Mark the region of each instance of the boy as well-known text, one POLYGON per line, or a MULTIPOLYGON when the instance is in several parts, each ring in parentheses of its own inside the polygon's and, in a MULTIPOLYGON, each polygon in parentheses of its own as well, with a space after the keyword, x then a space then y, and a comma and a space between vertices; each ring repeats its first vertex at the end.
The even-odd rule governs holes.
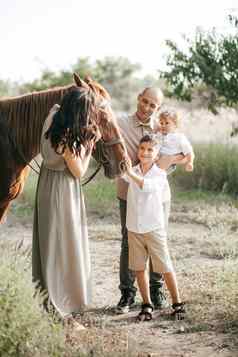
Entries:
MULTIPOLYGON (((134 114, 116 118, 127 149, 128 154, 134 166, 137 162, 137 151, 140 139, 146 134, 154 132, 155 122, 155 114, 157 114, 163 102, 163 94, 159 88, 149 87, 140 92, 137 98, 137 104, 135 113, 134 114)), ((117 189, 117 196, 119 203, 122 240, 121 239, 120 262, 120 275, 119 273, 120 282, 119 286, 120 292, 120 300, 116 307, 115 312, 120 313, 127 313, 134 304, 137 290, 135 286, 135 274, 128 267, 129 260, 128 241, 128 234, 126 226, 126 215, 128 183, 122 178, 118 178, 116 181, 117 189)), ((151 268, 150 275, 150 280, 151 298, 156 309, 160 309, 164 307, 166 303, 165 296, 163 293, 163 280, 160 274, 154 273, 151 268)), ((168 184, 164 191, 164 201, 165 211, 168 220, 170 204, 170 188, 168 184)))
POLYGON ((162 111, 159 115, 159 127, 157 131, 158 140, 161 144, 159 160, 157 162, 160 167, 166 170, 170 166, 169 163, 168 156, 175 155, 181 153, 185 156, 181 163, 185 165, 185 170, 189 172, 193 171, 193 167, 194 155, 193 149, 190 143, 184 134, 178 131, 179 122, 179 118, 177 112, 171 110, 162 111))
POLYGON ((179 295, 176 278, 168 250, 162 202, 162 193, 167 181, 166 172, 160 168, 154 163, 160 150, 154 134, 146 134, 140 141, 138 151, 139 164, 133 168, 129 159, 127 163, 127 172, 124 177, 129 184, 127 200, 127 212, 126 223, 128 231, 129 251, 129 268, 135 272, 139 288, 143 301, 141 311, 138 316, 138 319, 147 321, 152 319, 153 306, 152 306, 150 294, 148 273, 146 269, 149 256, 153 266, 153 271, 163 274, 168 289, 171 295, 172 301, 172 306, 174 310, 173 315, 178 317, 185 312, 184 305, 181 301, 179 295))

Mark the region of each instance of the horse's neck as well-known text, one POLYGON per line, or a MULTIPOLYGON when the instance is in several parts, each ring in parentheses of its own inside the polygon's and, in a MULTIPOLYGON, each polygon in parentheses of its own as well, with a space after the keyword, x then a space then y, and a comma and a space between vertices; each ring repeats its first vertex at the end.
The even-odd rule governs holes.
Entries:
POLYGON ((6 119, 11 130, 12 135, 15 142, 16 146, 23 155, 26 160, 29 161, 39 153, 40 147, 40 141, 43 124, 52 106, 58 102, 59 105, 65 93, 69 91, 74 86, 70 85, 70 86, 61 87, 39 92, 35 92, 30 94, 3 100, 0 101, 0 110, 6 119))

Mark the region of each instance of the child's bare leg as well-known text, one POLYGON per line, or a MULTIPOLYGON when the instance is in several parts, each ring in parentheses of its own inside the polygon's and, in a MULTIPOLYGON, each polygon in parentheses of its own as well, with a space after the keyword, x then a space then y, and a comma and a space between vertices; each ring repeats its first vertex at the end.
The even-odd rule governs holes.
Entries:
POLYGON ((151 304, 150 292, 149 287, 149 276, 147 271, 145 270, 143 271, 137 271, 135 272, 136 274, 137 281, 142 299, 144 304, 151 304))
POLYGON ((174 272, 168 272, 163 274, 165 281, 167 287, 170 293, 172 301, 173 304, 181 302, 179 293, 178 289, 176 276, 174 272))
POLYGON ((179 294, 177 285, 177 281, 176 276, 174 272, 163 273, 166 284, 166 285, 170 293, 172 300, 172 307, 174 311, 172 312, 171 316, 176 319, 181 320, 185 319, 184 318, 184 314, 186 313, 185 308, 185 303, 183 302, 181 302, 179 294))
POLYGON ((136 275, 137 281, 142 299, 143 299, 143 303, 141 307, 141 311, 137 317, 138 321, 149 321, 152 319, 153 307, 151 304, 150 294, 149 285, 149 276, 148 272, 145 270, 143 271, 136 271, 136 275))

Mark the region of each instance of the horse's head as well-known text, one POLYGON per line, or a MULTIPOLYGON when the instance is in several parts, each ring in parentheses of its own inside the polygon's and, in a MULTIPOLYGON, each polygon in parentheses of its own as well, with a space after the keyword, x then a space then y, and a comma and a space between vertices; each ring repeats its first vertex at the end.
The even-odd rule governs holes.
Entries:
POLYGON ((96 149, 93 154, 94 158, 103 165, 105 176, 113 178, 122 174, 125 170, 125 165, 124 165, 127 154, 126 148, 113 112, 110 105, 110 97, 106 90, 99 84, 88 77, 84 81, 74 74, 74 79, 77 85, 90 89, 93 91, 96 97, 96 114, 90 121, 89 126, 93 125, 97 127, 101 135, 101 139, 96 144, 96 149))

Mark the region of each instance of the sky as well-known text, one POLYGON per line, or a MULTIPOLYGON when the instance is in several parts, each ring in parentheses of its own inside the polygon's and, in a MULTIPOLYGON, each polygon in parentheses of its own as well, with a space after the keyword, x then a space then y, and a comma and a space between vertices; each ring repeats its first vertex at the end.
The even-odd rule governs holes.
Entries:
POLYGON ((170 39, 182 44, 182 35, 193 36, 196 27, 200 27, 206 30, 215 27, 221 31, 225 31, 225 18, 231 9, 238 8, 238 0, 201 0, 197 1, 187 0, 78 0, 0 0, 0 80, 9 80, 21 82, 35 79, 39 77, 45 68, 53 71, 64 70, 69 70, 79 57, 90 57, 92 61, 109 56, 121 56, 126 57, 133 63, 141 63, 144 73, 154 73, 165 64, 166 52, 165 40, 170 39))

